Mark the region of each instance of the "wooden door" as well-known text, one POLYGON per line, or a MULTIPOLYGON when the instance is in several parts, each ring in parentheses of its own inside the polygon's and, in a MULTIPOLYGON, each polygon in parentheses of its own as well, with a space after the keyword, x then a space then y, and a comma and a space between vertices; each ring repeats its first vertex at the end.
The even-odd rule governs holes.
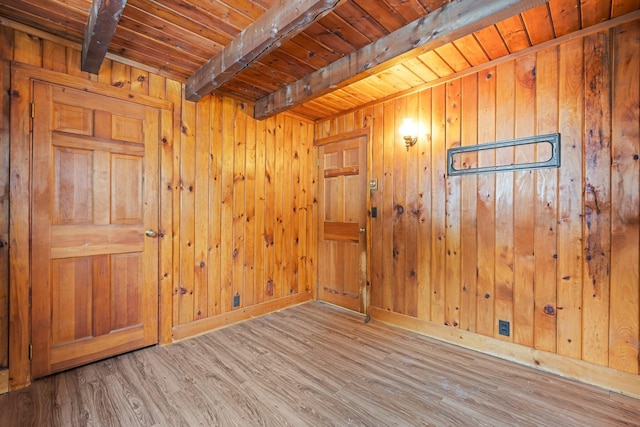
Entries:
POLYGON ((355 311, 365 312, 365 297, 367 268, 366 243, 366 196, 367 192, 366 165, 366 147, 367 139, 364 135, 335 142, 319 147, 320 176, 319 183, 319 229, 318 298, 355 311))
POLYGON ((37 377, 156 343, 158 335, 158 242, 154 235, 158 222, 158 156, 159 112, 154 108, 91 93, 35 82, 34 87, 32 202, 32 377, 37 377))

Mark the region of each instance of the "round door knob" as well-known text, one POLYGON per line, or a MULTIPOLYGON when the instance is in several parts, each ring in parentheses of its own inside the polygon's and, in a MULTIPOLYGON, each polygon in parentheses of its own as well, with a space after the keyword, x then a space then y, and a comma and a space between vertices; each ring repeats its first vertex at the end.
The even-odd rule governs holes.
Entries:
POLYGON ((155 237, 157 236, 157 232, 153 231, 155 230, 147 229, 145 233, 147 237, 155 237))
POLYGON ((365 232, 365 228, 359 228, 359 233, 364 233, 365 232))

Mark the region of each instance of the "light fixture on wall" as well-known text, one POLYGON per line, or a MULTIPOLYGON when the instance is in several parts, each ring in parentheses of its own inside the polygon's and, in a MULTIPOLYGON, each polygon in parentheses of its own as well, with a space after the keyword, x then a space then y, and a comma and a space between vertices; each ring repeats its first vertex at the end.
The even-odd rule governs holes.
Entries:
POLYGON ((399 130, 404 139, 407 150, 408 151, 410 146, 413 146, 417 141, 417 127, 411 118, 405 118, 399 130))

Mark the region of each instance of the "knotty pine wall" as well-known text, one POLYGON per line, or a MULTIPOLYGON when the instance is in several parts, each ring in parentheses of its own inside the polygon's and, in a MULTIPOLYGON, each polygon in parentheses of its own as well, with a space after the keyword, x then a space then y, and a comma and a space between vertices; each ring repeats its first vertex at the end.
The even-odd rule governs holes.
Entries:
POLYGON ((9 232, 10 61, 21 63, 164 100, 173 102, 173 126, 162 130, 160 181, 161 214, 160 268, 161 274, 160 340, 165 344, 230 322, 310 299, 310 283, 314 283, 315 253, 312 237, 313 190, 312 186, 313 124, 286 114, 259 122, 252 119, 252 105, 221 97, 207 97, 196 104, 184 100, 183 85, 179 82, 116 60, 106 60, 97 76, 81 72, 79 46, 34 29, 3 21, 0 30, 2 55, 0 111, 0 387, 11 359, 11 389, 29 383, 29 365, 23 351, 30 339, 28 306, 19 307, 15 301, 24 301, 28 291, 28 280, 21 280, 21 268, 13 263, 13 273, 21 287, 9 290, 9 232), (22 334, 9 338, 9 294, 14 305, 11 321, 22 334), (239 307, 233 307, 234 295, 238 297, 239 307))
POLYGON ((228 98, 212 97, 207 101, 196 104, 184 102, 181 120, 181 143, 174 170, 180 168, 179 197, 174 197, 173 230, 177 237, 173 257, 174 262, 173 321, 175 338, 181 338, 205 331, 228 321, 228 316, 219 317, 233 310, 234 296, 240 310, 262 304, 275 308, 310 299, 314 273, 315 249, 312 245, 313 190, 312 186, 313 124, 287 115, 281 115, 262 121, 252 120, 252 106, 228 98), (212 319, 199 323, 192 321, 212 319))
MULTIPOLYGON (((372 128, 370 177, 379 179, 379 190, 372 192, 371 205, 378 208, 378 217, 371 220, 371 304, 375 314, 396 313, 588 362, 638 375, 640 327, 640 168, 639 101, 640 25, 635 22, 501 62, 478 72, 456 78, 416 93, 317 123, 314 134, 318 139, 363 127, 372 128), (446 148, 556 132, 562 133, 561 169, 446 177, 446 148), (421 127, 418 145, 406 151, 398 129, 404 117, 416 118, 421 127), (507 337, 498 334, 498 319, 510 321, 512 333, 507 337)), ((482 153, 475 161, 481 165, 536 159, 532 148, 482 153)))

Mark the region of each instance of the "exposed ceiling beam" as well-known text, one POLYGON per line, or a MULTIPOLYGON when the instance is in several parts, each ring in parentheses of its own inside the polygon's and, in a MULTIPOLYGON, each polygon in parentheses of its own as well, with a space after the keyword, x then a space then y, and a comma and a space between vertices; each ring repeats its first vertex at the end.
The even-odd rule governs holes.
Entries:
POLYGON ((253 63, 279 47, 284 43, 327 14, 343 0, 278 0, 278 2, 238 35, 216 55, 209 60, 191 76, 187 80, 185 92, 186 100, 197 101, 221 86, 253 63))
POLYGON ((413 56, 429 51, 536 6, 548 2, 544 0, 454 0, 444 6, 356 51, 258 100, 255 105, 254 115, 255 119, 264 119, 348 85, 389 68, 413 56))
POLYGON ((82 50, 81 69, 86 72, 97 74, 107 53, 109 45, 115 33, 119 21, 126 4, 126 0, 93 0, 84 36, 82 50))

